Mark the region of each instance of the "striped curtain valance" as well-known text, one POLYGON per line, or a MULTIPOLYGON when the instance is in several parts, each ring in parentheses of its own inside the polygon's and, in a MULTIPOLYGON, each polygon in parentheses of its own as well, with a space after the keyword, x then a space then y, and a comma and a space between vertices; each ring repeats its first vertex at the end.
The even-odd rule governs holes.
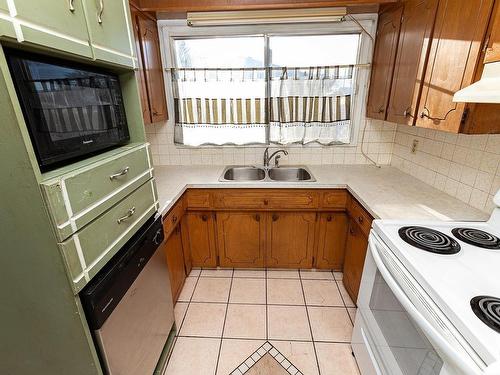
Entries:
POLYGON ((277 143, 282 144, 318 142, 322 144, 341 143, 349 143, 355 69, 353 65, 340 66, 292 67, 242 68, 172 69, 172 76, 175 112, 175 143, 193 145, 206 144, 222 144, 277 143), (224 129, 231 129, 226 131, 230 139, 224 140, 224 129), (255 139, 245 139, 250 135, 255 139))

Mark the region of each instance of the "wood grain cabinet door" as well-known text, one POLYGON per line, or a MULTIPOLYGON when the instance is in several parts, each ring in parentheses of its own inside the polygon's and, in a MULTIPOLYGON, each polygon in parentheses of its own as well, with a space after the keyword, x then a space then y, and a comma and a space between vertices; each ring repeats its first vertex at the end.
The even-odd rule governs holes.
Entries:
POLYGON ((183 243, 191 257, 191 263, 192 267, 217 267, 217 257, 215 237, 215 223, 211 212, 188 212, 184 217, 184 223, 187 224, 182 227, 182 230, 187 232, 182 237, 186 239, 186 243, 183 243))
POLYGON ((168 118, 167 113, 165 89, 164 84, 162 63, 161 59, 159 37, 156 22, 145 17, 139 17, 138 22, 141 42, 142 60, 143 68, 145 72, 148 95, 152 122, 164 121, 168 118))
POLYGON ((388 104, 396 54, 399 36, 403 6, 389 9, 379 15, 375 49, 373 57, 370 85, 367 107, 367 117, 384 120, 386 117, 386 113, 388 104))
POLYGON ((347 240, 343 272, 343 282, 352 300, 356 303, 358 295, 368 244, 368 239, 358 226, 355 221, 351 219, 349 223, 349 230, 347 240))
POLYGON ((341 212, 337 213, 322 213, 320 216, 320 222, 318 244, 318 248, 316 260, 316 268, 323 269, 331 269, 339 271, 342 270, 342 266, 344 261, 344 257, 348 227, 348 218, 346 213, 341 212))
POLYGON ((470 85, 473 81, 475 69, 480 60, 482 43, 486 32, 494 1, 490 0, 441 0, 439 4, 430 52, 421 94, 416 125, 420 127, 431 128, 456 133, 460 132, 465 103, 456 103, 452 101, 454 93, 464 87, 470 85))
POLYGON ((274 212, 269 214, 268 221, 266 264, 267 267, 289 268, 312 268, 314 242, 316 223, 316 213, 312 212, 274 212))
POLYGON ((417 111, 418 99, 431 37, 437 8, 438 0, 409 0, 404 3, 404 9, 399 38, 387 115, 387 120, 395 123, 413 125, 417 111))
POLYGON ((186 276, 181 235, 179 226, 178 225, 164 243, 163 248, 166 255, 171 287, 172 295, 175 303, 177 299, 185 280, 186 276))
POLYGON ((220 267, 263 267, 264 265, 266 234, 266 214, 257 212, 218 212, 216 217, 217 227, 217 233, 220 267))

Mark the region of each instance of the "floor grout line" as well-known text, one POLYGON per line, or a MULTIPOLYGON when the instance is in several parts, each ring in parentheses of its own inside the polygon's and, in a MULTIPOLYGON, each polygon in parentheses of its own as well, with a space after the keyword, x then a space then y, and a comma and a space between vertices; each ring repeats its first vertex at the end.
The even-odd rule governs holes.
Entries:
POLYGON ((266 340, 269 340, 269 328, 268 305, 268 288, 267 267, 265 270, 265 290, 266 314, 266 340))
POLYGON ((219 347, 216 365, 214 373, 214 375, 216 375, 218 370, 219 363, 221 352, 223 342, 224 332, 226 324, 227 314, 228 314, 229 302, 231 294, 233 281, 234 277, 234 269, 233 267, 231 275, 231 279, 228 296, 227 299, 226 308, 224 318, 223 326, 221 334, 219 347))
MULTIPOLYGON (((305 305, 306 313, 307 318, 310 332, 311 338, 312 343, 315 357, 318 371, 318 374, 321 375, 321 370, 317 353, 316 347, 312 330, 312 327, 308 310, 307 305, 305 305)), ((299 271, 299 276, 302 293, 302 295, 304 300, 304 304, 306 304, 306 300, 305 293, 302 281, 302 279, 299 271)))

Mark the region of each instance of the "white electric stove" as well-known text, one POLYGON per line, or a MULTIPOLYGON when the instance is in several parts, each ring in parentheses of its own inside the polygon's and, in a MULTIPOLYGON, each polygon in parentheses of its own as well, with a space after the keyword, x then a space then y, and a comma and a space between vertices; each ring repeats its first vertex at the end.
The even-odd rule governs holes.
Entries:
POLYGON ((363 375, 376 374, 448 375, 500 374, 500 191, 495 197, 496 209, 488 222, 412 222, 377 220, 373 222, 358 300, 358 308, 352 342, 354 352, 363 375))

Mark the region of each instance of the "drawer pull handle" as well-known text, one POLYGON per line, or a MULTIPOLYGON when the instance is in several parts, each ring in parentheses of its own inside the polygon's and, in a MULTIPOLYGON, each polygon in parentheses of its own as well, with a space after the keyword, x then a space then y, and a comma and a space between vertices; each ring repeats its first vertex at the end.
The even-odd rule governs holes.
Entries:
POLYGON ((123 170, 115 174, 113 174, 109 176, 110 180, 113 180, 121 176, 126 175, 129 171, 130 168, 128 166, 124 168, 123 169, 123 170))
POLYGON ((269 202, 266 198, 263 202, 265 206, 266 204, 266 207, 269 203, 269 202))
POLYGON ((358 222, 361 223, 363 223, 363 217, 361 216, 358 217, 358 222))
POLYGON ((104 0, 100 0, 99 3, 99 11, 97 13, 97 20, 99 24, 102 24, 102 17, 104 9, 104 0))
POLYGON ((136 209, 137 208, 133 207, 129 209, 126 215, 118 219, 117 218, 117 223, 120 224, 125 221, 129 218, 135 214, 136 209))
POLYGON ((258 222, 260 222, 260 215, 258 214, 255 215, 255 220, 258 222))
POLYGON ((275 214, 272 215, 272 220, 275 221, 277 221, 279 219, 279 215, 275 214))
POLYGON ((75 10, 74 4, 74 0, 69 0, 69 8, 70 12, 74 12, 75 10))
POLYGON ((206 222, 208 220, 208 216, 206 215, 202 215, 202 217, 201 215, 202 221, 206 222))
POLYGON ((327 218, 327 221, 330 222, 331 222, 333 218, 330 214, 327 218))

